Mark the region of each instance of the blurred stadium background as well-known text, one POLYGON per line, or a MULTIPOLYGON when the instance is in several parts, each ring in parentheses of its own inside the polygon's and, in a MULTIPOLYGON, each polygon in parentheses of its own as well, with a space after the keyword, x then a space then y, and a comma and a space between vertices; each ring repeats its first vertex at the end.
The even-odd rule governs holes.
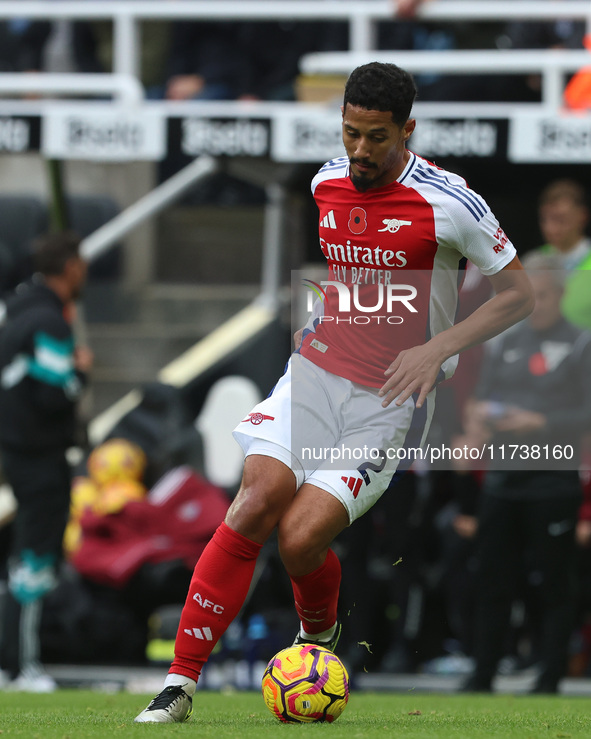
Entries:
MULTIPOLYGON (((541 244, 536 202, 542 186, 561 176, 587 183, 591 151, 591 118, 584 99, 565 100, 565 89, 573 75, 590 63, 583 39, 591 29, 591 12, 587 0, 434 0, 419 7, 414 18, 399 18, 392 0, 219 0, 215 1, 0 0, 0 33, 6 50, 0 64, 0 288, 6 292, 28 272, 31 239, 48 229, 72 228, 82 234, 91 270, 76 329, 96 353, 92 386, 83 409, 89 437, 77 460, 79 477, 87 477, 86 455, 109 438, 124 438, 141 446, 148 459, 143 484, 154 501, 162 492, 162 475, 190 469, 193 500, 207 508, 212 485, 230 497, 238 484, 240 465, 229 431, 257 398, 268 393, 291 352, 291 269, 314 271, 321 266, 309 181, 320 164, 341 153, 339 108, 345 76, 360 63, 376 59, 394 62, 416 74, 420 95, 414 111, 419 125, 409 148, 464 176, 475 190, 483 194, 521 254, 541 244), (220 48, 236 52, 229 78, 246 65, 251 77, 221 93, 186 98, 172 93, 169 83, 178 73, 179 29, 190 26, 197 35, 186 40, 183 74, 206 77, 207 60, 192 58, 202 31, 219 33, 220 48), (533 41, 519 41, 523 29, 543 29, 533 41), (272 69, 278 76, 259 85, 272 69)), ((145 687, 154 666, 167 661, 190 567, 177 552, 168 559, 142 561, 124 581, 68 563, 59 594, 47 605, 44 651, 52 672, 62 684, 92 681, 145 687)), ((406 532, 409 572, 385 598, 365 598, 381 617, 358 616, 371 635, 351 629, 348 645, 359 685, 398 689, 411 685, 455 689, 470 660, 448 620, 445 594, 438 587, 440 552, 410 545, 406 532), (359 652, 358 640, 376 644, 375 653, 359 652)), ((286 643, 295 627, 286 584, 282 579, 271 542, 257 574, 258 611, 249 603, 213 661, 204 685, 251 685, 250 669, 286 643)), ((376 589, 402 552, 385 535, 374 550, 345 538, 341 546, 345 561, 358 557, 376 589)), ((438 492, 427 474, 414 479, 403 518, 416 538, 426 534, 438 492)), ((519 640, 531 640, 532 626, 515 606, 514 648, 508 656, 503 687, 519 690, 530 685, 536 664, 519 664, 519 640)), ((586 691, 589 639, 583 606, 573 650, 569 692, 586 691)), ((372 520, 358 534, 367 544, 377 524, 372 520)), ((189 477, 166 482, 178 494, 189 477)))

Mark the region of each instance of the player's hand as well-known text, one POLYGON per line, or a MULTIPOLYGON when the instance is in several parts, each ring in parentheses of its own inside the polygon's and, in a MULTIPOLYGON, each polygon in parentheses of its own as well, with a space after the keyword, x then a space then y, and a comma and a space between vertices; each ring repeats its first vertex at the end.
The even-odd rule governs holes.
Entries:
POLYGON ((495 422, 494 427, 498 432, 507 432, 517 434, 524 434, 539 431, 544 429, 546 425, 546 419, 544 415, 537 412, 515 408, 509 408, 505 414, 495 422))
POLYGON ((471 539, 475 537, 478 527, 478 520, 475 516, 471 516, 463 514, 457 514, 452 522, 452 525, 457 534, 462 538, 467 539, 471 539))
POLYGON ((172 77, 168 82, 165 97, 169 100, 185 100, 194 98, 201 93, 205 86, 205 79, 201 76, 196 74, 180 75, 172 77))
POLYGON ((75 348, 74 361, 75 368, 81 372, 88 373, 92 368, 94 361, 94 355, 91 349, 86 346, 78 346, 75 348))
POLYGON ((473 398, 469 398, 464 406, 463 423, 465 434, 471 441, 470 446, 479 446, 489 441, 492 435, 493 426, 491 424, 491 404, 487 401, 481 401, 473 398))
POLYGON ((591 546, 591 521, 585 520, 579 520, 576 525, 575 534, 576 540, 578 545, 583 548, 587 548, 591 546))
POLYGON ((420 393, 415 407, 421 408, 428 394, 434 386, 438 374, 445 357, 442 357, 440 352, 431 341, 423 345, 401 351, 396 359, 384 373, 388 378, 378 394, 384 398, 382 405, 385 409, 393 400, 396 400, 396 405, 400 406, 416 392, 420 393))
POLYGON ((293 337, 294 341, 294 346, 296 350, 299 348, 302 342, 303 332, 304 328, 300 328, 295 332, 293 337))
POLYGON ((418 9, 425 0, 393 0, 394 11, 397 18, 411 18, 415 16, 418 9))

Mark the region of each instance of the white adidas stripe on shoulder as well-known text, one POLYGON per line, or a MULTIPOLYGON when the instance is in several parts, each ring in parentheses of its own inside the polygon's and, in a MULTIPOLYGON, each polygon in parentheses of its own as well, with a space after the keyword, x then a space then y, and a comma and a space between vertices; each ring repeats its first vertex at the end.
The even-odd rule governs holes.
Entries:
POLYGON ((349 161, 347 157, 339 157, 328 162, 322 167, 312 180, 311 186, 312 194, 314 194, 316 187, 322 182, 333 179, 337 179, 347 177, 349 173, 349 161))
POLYGON ((338 157, 331 160, 327 162, 323 165, 319 171, 322 171, 327 169, 331 169, 336 167, 340 167, 344 165, 348 165, 349 161, 347 156, 341 156, 343 157, 338 157))
POLYGON ((416 184, 432 188, 462 204, 476 221, 480 221, 489 210, 488 206, 481 196, 469 188, 463 178, 449 171, 438 168, 423 160, 417 160, 409 174, 416 184))

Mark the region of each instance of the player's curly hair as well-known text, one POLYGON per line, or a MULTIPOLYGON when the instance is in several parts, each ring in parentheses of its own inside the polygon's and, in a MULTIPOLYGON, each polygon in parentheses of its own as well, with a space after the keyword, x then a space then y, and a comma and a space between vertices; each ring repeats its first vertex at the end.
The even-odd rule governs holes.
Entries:
POLYGON ((413 77, 406 71, 394 64, 377 62, 371 62, 355 69, 351 74, 345 86, 344 99, 344 108, 348 104, 361 107, 370 110, 387 111, 391 112, 394 123, 400 127, 404 126, 410 115, 413 104, 417 94, 417 90, 413 77))

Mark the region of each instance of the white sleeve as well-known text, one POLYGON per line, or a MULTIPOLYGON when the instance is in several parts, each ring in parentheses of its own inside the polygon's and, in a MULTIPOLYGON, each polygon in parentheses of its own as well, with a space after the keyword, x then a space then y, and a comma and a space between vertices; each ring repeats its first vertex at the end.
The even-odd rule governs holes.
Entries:
POLYGON ((312 194, 313 196, 317 187, 321 182, 329 180, 342 178, 348 176, 349 170, 349 161, 347 157, 339 157, 341 158, 334 159, 324 164, 312 180, 311 187, 312 194))
POLYGON ((477 266, 482 273, 487 276, 495 274, 505 267, 517 254, 515 247, 501 228, 498 221, 484 200, 467 188, 467 192, 478 207, 467 208, 462 203, 450 198, 440 203, 441 207, 435 212, 437 239, 440 245, 455 249, 477 266))

